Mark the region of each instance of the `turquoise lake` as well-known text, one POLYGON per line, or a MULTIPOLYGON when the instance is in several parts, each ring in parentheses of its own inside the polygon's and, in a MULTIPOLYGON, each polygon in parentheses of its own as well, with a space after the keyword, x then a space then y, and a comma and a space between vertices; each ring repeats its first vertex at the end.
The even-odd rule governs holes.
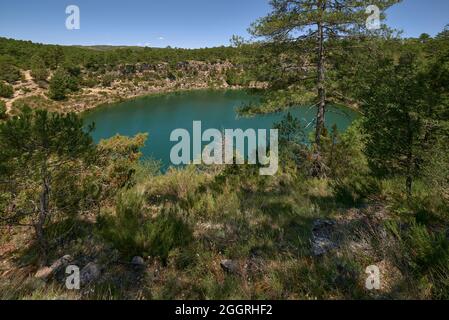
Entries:
MULTIPOLYGON (((84 114, 85 124, 95 122, 95 130, 92 135, 95 141, 112 137, 117 134, 128 136, 133 136, 139 133, 148 133, 149 137, 146 145, 142 150, 144 156, 160 160, 165 168, 170 166, 170 152, 176 142, 170 142, 170 135, 172 131, 179 128, 186 129, 192 134, 192 127, 193 121, 201 121, 203 131, 210 128, 221 129, 271 129, 274 123, 279 122, 286 113, 278 113, 247 118, 239 117, 235 109, 245 103, 257 101, 257 97, 252 96, 245 92, 232 90, 227 91, 201 90, 144 97, 112 105, 99 107, 84 114)), ((339 130, 345 130, 357 115, 353 110, 333 107, 329 109, 326 115, 326 123, 329 128, 336 124, 339 130)), ((304 127, 311 122, 316 114, 316 108, 299 107, 289 110, 293 115, 301 120, 304 127)), ((313 131, 313 125, 306 130, 313 131)))

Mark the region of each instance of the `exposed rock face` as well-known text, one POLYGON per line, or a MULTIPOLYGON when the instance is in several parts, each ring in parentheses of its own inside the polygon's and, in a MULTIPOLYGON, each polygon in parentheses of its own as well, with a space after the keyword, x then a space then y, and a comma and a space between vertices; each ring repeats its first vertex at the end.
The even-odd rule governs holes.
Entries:
POLYGON ((96 281, 100 277, 101 273, 101 271, 98 265, 92 262, 88 264, 81 270, 80 277, 80 281, 82 285, 86 285, 96 281))
POLYGON ((35 275, 35 277, 44 280, 48 280, 53 277, 53 276, 64 268, 68 266, 71 261, 73 261, 72 257, 69 255, 65 255, 65 256, 55 261, 50 267, 46 267, 39 269, 35 275))
POLYGON ((337 243, 331 239, 334 228, 336 223, 330 220, 317 220, 313 223, 312 236, 312 251, 314 256, 321 256, 334 249, 338 247, 337 243))

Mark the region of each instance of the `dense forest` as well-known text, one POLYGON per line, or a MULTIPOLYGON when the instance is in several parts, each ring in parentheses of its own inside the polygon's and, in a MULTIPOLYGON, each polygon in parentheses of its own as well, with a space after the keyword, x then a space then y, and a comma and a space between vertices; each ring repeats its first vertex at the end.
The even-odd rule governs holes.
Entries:
POLYGON ((29 41, 21 41, 12 39, 0 38, 0 54, 2 57, 2 61, 7 61, 15 67, 23 69, 30 69, 39 62, 48 69, 55 69, 65 63, 69 63, 90 69, 96 70, 105 66, 115 66, 121 64, 154 63, 166 62, 169 63, 176 63, 191 60, 206 61, 233 60, 239 51, 232 47, 221 47, 198 49, 164 48, 138 47, 126 47, 102 46, 90 47, 50 45, 36 44, 29 41))
MULTIPOLYGON (((403 38, 385 26, 374 32, 362 30, 364 6, 343 7, 351 1, 337 1, 341 6, 325 6, 335 1, 278 1, 272 1, 272 13, 251 25, 252 42, 234 36, 232 46, 207 49, 83 47, 54 46, 0 38, 0 270, 0 299, 449 299, 449 25, 435 37, 403 38), (299 119, 289 114, 275 126, 280 132, 280 168, 275 176, 259 176, 257 166, 245 165, 219 166, 190 166, 162 171, 158 161, 141 157, 140 149, 150 137, 143 133, 133 137, 117 136, 94 144, 91 135, 94 126, 87 128, 80 115, 68 107, 87 88, 120 88, 131 85, 157 86, 155 82, 178 83, 169 89, 196 89, 185 85, 185 80, 203 77, 205 87, 257 89, 262 101, 239 108, 242 117, 281 111, 297 105, 317 108, 313 135, 306 135, 299 119), (361 116, 344 132, 326 127, 326 114, 330 105, 344 105, 356 110, 361 116), (71 263, 81 266, 81 291, 66 291, 64 267, 71 263), (372 291, 366 289, 367 267, 375 265, 381 270, 381 287, 372 291), (23 82, 35 85, 30 93, 19 85, 23 82)), ((384 10, 399 1, 379 0, 372 2, 384 10)))

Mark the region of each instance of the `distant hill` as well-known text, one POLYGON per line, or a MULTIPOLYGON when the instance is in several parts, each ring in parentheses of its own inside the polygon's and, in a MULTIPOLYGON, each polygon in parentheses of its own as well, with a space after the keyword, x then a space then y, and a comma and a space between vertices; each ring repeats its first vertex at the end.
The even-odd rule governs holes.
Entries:
POLYGON ((73 45, 69 47, 74 47, 88 49, 100 51, 108 51, 120 49, 124 49, 141 50, 145 49, 145 47, 135 46, 123 46, 103 45, 73 45))

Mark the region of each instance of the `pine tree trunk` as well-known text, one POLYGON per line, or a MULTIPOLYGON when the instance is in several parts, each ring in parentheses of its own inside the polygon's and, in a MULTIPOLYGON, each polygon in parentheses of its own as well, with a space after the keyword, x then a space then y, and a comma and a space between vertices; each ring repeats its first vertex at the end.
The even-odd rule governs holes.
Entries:
MULTIPOLYGON (((318 52, 317 73, 318 105, 318 109, 316 119, 316 132, 315 141, 316 149, 314 155, 314 162, 312 171, 312 175, 319 177, 324 177, 325 173, 324 168, 322 161, 321 150, 321 138, 324 130, 325 120, 326 95, 325 84, 325 67, 324 26, 321 20, 317 25, 318 35, 318 52)), ((326 5, 325 1, 321 1, 319 5, 322 12, 326 11, 326 5)))
POLYGON ((35 230, 38 242, 41 252, 41 256, 42 264, 45 264, 47 259, 46 255, 47 253, 47 242, 45 238, 44 231, 44 227, 48 217, 49 209, 50 184, 48 173, 46 165, 43 165, 42 170, 42 189, 40 197, 40 207, 38 219, 35 225, 35 230))
POLYGON ((411 117, 409 113, 408 112, 406 116, 407 122, 407 142, 408 146, 407 155, 407 159, 406 166, 407 164, 406 181, 406 190, 408 198, 411 199, 412 195, 413 179, 414 164, 413 149, 413 129, 411 117))
MULTIPOLYGON (((321 138, 323 133, 325 121, 326 94, 325 85, 325 63, 324 40, 324 27, 321 21, 318 24, 318 66, 317 64, 318 72, 317 84, 318 92, 318 109, 316 119, 316 138, 315 138, 318 151, 320 150, 321 146, 321 138)), ((326 10, 324 1, 321 7, 322 11, 326 10)))

